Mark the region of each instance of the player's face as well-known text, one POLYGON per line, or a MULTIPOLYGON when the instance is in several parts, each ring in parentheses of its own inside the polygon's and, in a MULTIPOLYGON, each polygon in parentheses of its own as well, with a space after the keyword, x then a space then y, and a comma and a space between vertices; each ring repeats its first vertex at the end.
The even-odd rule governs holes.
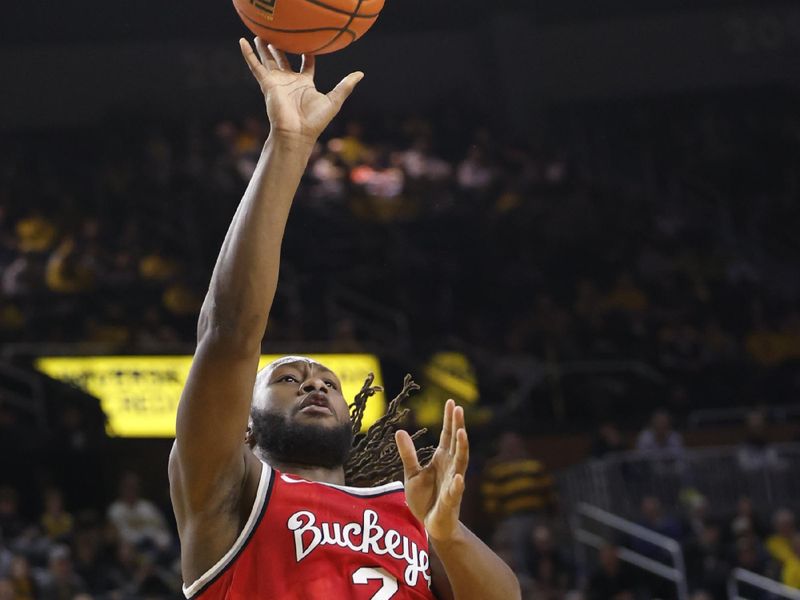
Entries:
POLYGON ((308 360, 299 359, 291 362, 283 362, 272 368, 268 367, 260 381, 254 397, 253 409, 257 411, 265 410, 274 414, 280 414, 293 421, 331 427, 350 422, 348 408, 341 391, 341 383, 334 373, 321 364, 308 360))
POLYGON ((343 465, 349 454, 352 443, 352 428, 347 405, 342 395, 340 381, 330 370, 319 364, 299 357, 297 360, 286 359, 262 371, 257 379, 250 424, 251 439, 269 462, 277 461, 286 464, 317 466, 332 468, 343 465))

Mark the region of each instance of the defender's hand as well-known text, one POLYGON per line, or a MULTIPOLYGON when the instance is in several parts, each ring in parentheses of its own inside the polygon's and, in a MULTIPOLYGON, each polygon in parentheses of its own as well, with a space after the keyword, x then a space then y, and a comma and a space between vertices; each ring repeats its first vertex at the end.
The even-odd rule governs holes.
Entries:
POLYGON ((265 97, 272 135, 282 135, 313 144, 321 133, 339 111, 344 102, 363 77, 363 72, 354 72, 347 76, 328 95, 318 92, 314 83, 314 55, 304 55, 300 72, 293 71, 284 53, 271 45, 267 46, 259 37, 254 40, 259 57, 243 37, 240 41, 241 51, 251 71, 258 82, 265 97))
POLYGON ((413 514, 423 523, 432 540, 439 542, 450 541, 459 531, 459 512, 465 484, 464 479, 469 453, 467 434, 465 429, 463 408, 455 405, 454 400, 448 400, 445 406, 443 425, 439 444, 429 464, 422 468, 419 463, 413 441, 406 431, 397 431, 395 438, 404 467, 406 501, 413 514))

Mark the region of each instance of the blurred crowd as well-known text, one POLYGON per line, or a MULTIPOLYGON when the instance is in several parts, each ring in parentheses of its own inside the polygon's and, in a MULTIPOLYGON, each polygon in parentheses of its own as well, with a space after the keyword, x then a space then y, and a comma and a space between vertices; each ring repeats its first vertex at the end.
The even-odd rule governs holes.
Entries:
MULTIPOLYGON (((61 435, 43 460, 26 465, 16 484, 8 484, 10 470, 3 468, 0 477, 0 600, 174 600, 181 597, 180 551, 170 509, 163 494, 148 499, 138 475, 132 471, 119 471, 116 491, 106 503, 98 477, 103 446, 64 442, 61 435)), ((676 598, 675 585, 621 560, 621 552, 632 551, 663 564, 672 564, 662 548, 640 539, 600 529, 601 545, 596 550, 577 544, 562 494, 569 492, 545 464, 530 452, 527 437, 506 429, 489 448, 476 446, 468 477, 468 491, 462 516, 514 570, 522 583, 524 600, 647 600, 676 598)), ((660 487, 680 490, 679 501, 668 501, 639 484, 632 473, 624 493, 635 505, 634 513, 624 515, 645 528, 680 542, 692 600, 726 600, 726 584, 733 568, 743 568, 800 590, 800 535, 793 506, 771 506, 744 495, 725 506, 718 504, 719 494, 705 495, 677 480, 660 487)), ((627 451, 651 463, 661 479, 673 476, 663 469, 665 459, 678 461, 688 450, 666 411, 659 410, 632 440, 631 448, 614 425, 606 424, 590 449, 595 461, 612 459, 627 451)), ((734 451, 739 477, 772 469, 792 477, 764 428, 763 414, 755 410, 747 417, 747 429, 734 451)), ((769 600, 771 596, 743 584, 739 595, 754 600, 769 600)), ((150 486, 163 481, 166 473, 149 474, 150 486)), ((71 428, 70 438, 91 428, 80 426, 71 428)))
MULTIPOLYGON (((564 419, 599 418, 638 395, 655 396, 678 413, 697 403, 726 405, 779 398, 799 389, 795 367, 800 359, 800 277, 795 266, 797 257, 799 119, 796 107, 772 101, 740 105, 704 98, 677 101, 554 110, 537 140, 481 126, 465 127, 481 118, 443 112, 430 118, 341 119, 317 146, 296 201, 286 238, 281 286, 269 326, 271 342, 327 342, 353 350, 378 341, 368 319, 341 319, 330 313, 331 298, 342 288, 406 317, 415 354, 452 339, 499 359, 526 357, 538 365, 615 361, 631 365, 625 378, 563 377, 561 394, 570 397, 592 396, 592 404, 539 415, 564 419)), ((102 344, 117 350, 193 344, 196 319, 219 246, 262 147, 267 125, 256 117, 240 121, 154 127, 152 123, 111 122, 96 132, 21 137, 0 148, 0 335, 7 341, 102 344)), ((519 385, 520 375, 503 373, 497 387, 519 385)))
MULTIPOLYGON (((491 545, 516 572, 522 584, 525 600, 643 600, 677 598, 676 584, 621 559, 621 553, 634 551, 641 557, 669 566, 674 564, 665 549, 638 536, 631 536, 605 529, 595 530, 599 546, 592 548, 577 543, 576 522, 568 524, 562 517, 555 480, 543 464, 527 451, 524 438, 516 433, 506 432, 500 436, 496 454, 488 460, 479 478, 484 511, 492 524, 491 545)), ((714 498, 705 497, 695 489, 685 488, 679 502, 664 503, 656 494, 642 494, 636 512, 628 517, 636 524, 679 543, 686 569, 688 590, 693 600, 725 600, 729 598, 727 586, 733 569, 738 568, 778 581, 792 588, 800 589, 800 533, 793 510, 786 507, 771 507, 745 496, 735 499, 733 510, 716 505, 714 498)), ((638 434, 635 451, 648 460, 663 461, 666 453, 674 458, 684 451, 680 435, 670 428, 665 413, 661 412, 638 434)), ((736 449, 742 477, 752 465, 745 454, 752 451, 752 436, 748 435, 736 449)), ((739 597, 757 600, 775 597, 761 589, 739 583, 739 597)), ((787 470, 784 477, 793 477, 787 470)))
MULTIPOLYGON (((421 357, 449 347, 465 351, 477 363, 482 405, 513 401, 517 428, 550 427, 555 420, 579 430, 602 422, 591 450, 595 459, 624 450, 682 456, 684 441, 672 422, 696 408, 789 404, 800 391, 800 247, 797 232, 800 221, 800 112, 771 91, 738 101, 712 96, 574 106, 550 110, 536 137, 476 124, 487 120, 445 109, 423 117, 341 117, 316 147, 296 200, 285 241, 280 287, 268 328, 270 341, 302 345, 324 342, 338 350, 402 348, 402 335, 409 339, 409 353, 421 357), (341 317, 330 308, 341 289, 403 318, 404 327, 386 334, 365 316, 341 317), (656 406, 664 407, 629 445, 619 430, 637 428, 656 406)), ((177 125, 111 120, 102 129, 7 136, 0 146, 0 339, 4 343, 77 344, 113 352, 192 350, 197 316, 220 244, 262 147, 267 125, 260 117, 177 125)), ((116 501, 101 509, 54 483, 22 497, 16 487, 0 487, 0 600, 180 598, 178 552, 167 508, 142 498, 135 474, 124 475, 116 501)), ((474 460, 486 537, 519 574, 529 599, 589 598, 623 600, 670 597, 670 592, 619 561, 619 549, 633 543, 619 538, 601 548, 595 561, 581 562, 568 538, 553 477, 514 434, 499 435, 494 458, 474 460)), ((791 510, 741 499, 734 514, 724 515, 698 498, 674 507, 648 495, 641 500, 639 523, 682 543, 695 600, 722 598, 729 569, 739 565, 798 587, 800 544, 791 510)), ((737 449, 738 468, 755 472, 780 462, 764 432, 764 414, 748 416, 748 436, 737 449)), ((64 423, 63 438, 46 454, 58 459, 73 447, 70 470, 59 470, 91 496, 98 484, 89 481, 81 426, 64 423)), ((20 468, 14 452, 30 442, 0 403, 0 468, 20 468)))
POLYGON ((18 490, 9 486, 0 487, 0 600, 116 600, 169 599, 182 597, 178 547, 174 531, 160 508, 141 495, 139 477, 129 471, 120 478, 118 497, 109 504, 104 512, 87 508, 73 514, 65 504, 62 492, 57 488, 46 488, 32 512, 31 507, 21 508, 18 490))

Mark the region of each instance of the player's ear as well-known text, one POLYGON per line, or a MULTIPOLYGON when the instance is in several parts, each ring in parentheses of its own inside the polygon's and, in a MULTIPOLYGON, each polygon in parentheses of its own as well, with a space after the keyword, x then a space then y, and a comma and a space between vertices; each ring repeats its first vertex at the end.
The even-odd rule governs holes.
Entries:
POLYGON ((256 441, 252 429, 252 421, 246 429, 245 440, 246 445, 252 449, 255 447, 256 441))

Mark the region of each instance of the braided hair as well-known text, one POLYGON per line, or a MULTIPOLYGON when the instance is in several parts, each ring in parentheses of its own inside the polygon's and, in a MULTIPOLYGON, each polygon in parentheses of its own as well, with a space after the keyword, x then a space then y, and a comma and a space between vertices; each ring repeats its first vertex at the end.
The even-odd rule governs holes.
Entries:
MULTIPOLYGON (((400 424, 409 412, 408 408, 400 408, 400 404, 409 397, 410 393, 420 389, 409 374, 405 376, 402 390, 389 404, 385 413, 364 434, 360 433, 367 402, 370 397, 384 390, 379 386, 373 386, 374 374, 370 373, 361 389, 350 406, 350 415, 354 440, 350 455, 344 466, 346 485, 360 487, 371 487, 394 481, 403 481, 403 466, 393 434, 400 428, 400 424)), ((433 455, 435 448, 430 446, 416 450, 420 464, 426 464, 433 455)), ((417 431, 411 436, 412 440, 416 440, 427 432, 426 428, 417 431)))

